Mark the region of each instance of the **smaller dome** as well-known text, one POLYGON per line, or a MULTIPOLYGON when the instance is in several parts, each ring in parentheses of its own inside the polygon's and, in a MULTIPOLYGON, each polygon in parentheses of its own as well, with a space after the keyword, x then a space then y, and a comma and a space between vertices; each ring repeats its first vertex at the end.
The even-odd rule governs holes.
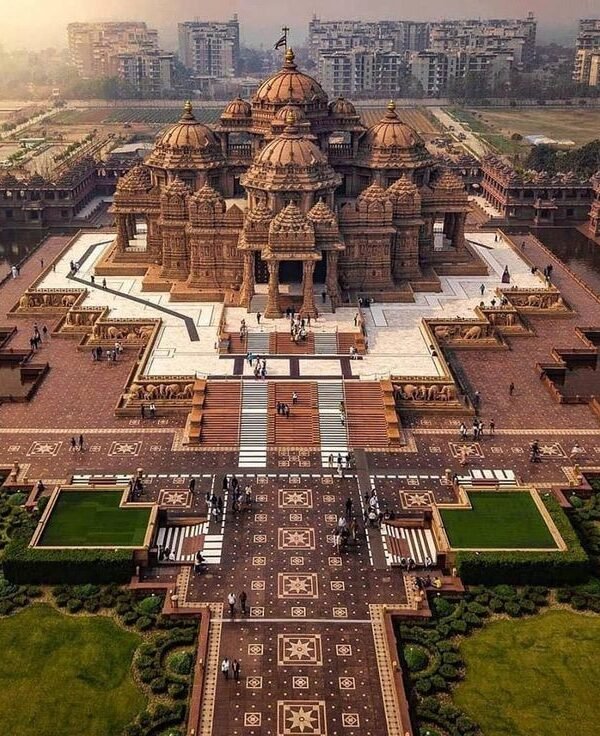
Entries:
POLYGON ((327 96, 319 83, 308 75, 298 71, 293 50, 289 47, 286 51, 282 69, 263 82, 258 89, 253 99, 255 102, 273 104, 283 103, 287 102, 304 105, 310 104, 327 105, 327 96))
POLYGON ((175 177, 167 185, 163 190, 164 194, 169 197, 174 196, 185 197, 190 194, 190 190, 186 185, 181 178, 175 177))
POLYGON ((314 223, 336 225, 336 218, 335 214, 329 206, 320 198, 318 202, 310 209, 306 216, 310 220, 314 223))
POLYGON ((261 198, 253 209, 249 209, 246 213, 246 219, 254 223, 269 223, 273 218, 273 214, 266 204, 261 198))
POLYGON ((443 169, 431 186, 435 190, 441 189, 451 191, 464 191, 464 185, 458 176, 448 169, 443 169))
POLYGON ((356 109, 350 101, 341 96, 329 104, 330 114, 337 117, 357 117, 356 109))
POLYGON ((304 120, 306 117, 302 109, 295 105, 288 104, 277 110, 276 119, 282 121, 287 125, 293 125, 304 120))
POLYGON ((363 140, 366 144, 376 148, 391 148, 389 147, 409 149, 422 144, 420 136, 409 126, 401 121, 396 111, 396 104, 391 100, 388 104, 386 113, 380 122, 370 128, 367 132, 363 140))
POLYGON ((385 190, 377 183, 373 183, 362 192, 361 192, 357 198, 357 202, 364 202, 368 203, 377 202, 383 202, 389 198, 385 190))
POLYGON ((251 117, 252 109, 250 103, 244 100, 239 95, 226 106, 221 116, 223 118, 247 118, 251 117))
POLYGON ((203 203, 208 203, 212 204, 223 203, 224 199, 221 194, 207 183, 205 183, 200 189, 193 194, 191 198, 198 204, 203 203))
POLYGON ((387 195, 390 196, 401 197, 418 195, 418 187, 404 175, 403 175, 387 188, 387 195))
POLYGON ((118 180, 117 189, 122 192, 128 192, 132 193, 139 192, 145 192, 151 188, 152 184, 149 170, 144 166, 140 165, 136 165, 129 170, 125 175, 118 180))
POLYGON ((188 148, 194 150, 201 150, 212 145, 216 145, 216 138, 210 129, 206 126, 200 123, 194 116, 191 102, 188 100, 184 106, 184 112, 178 123, 168 129, 158 140, 157 146, 163 146, 172 149, 188 148))
POLYGON ((300 233, 312 231, 312 226, 307 218, 298 207, 295 202, 291 201, 287 206, 276 215, 271 224, 270 229, 273 232, 295 232, 300 233))

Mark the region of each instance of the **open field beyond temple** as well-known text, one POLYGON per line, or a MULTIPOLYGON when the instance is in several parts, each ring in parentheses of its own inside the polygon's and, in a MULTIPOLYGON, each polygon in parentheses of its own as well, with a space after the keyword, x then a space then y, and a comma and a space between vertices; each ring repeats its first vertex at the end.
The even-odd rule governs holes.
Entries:
POLYGON ((546 524, 529 493, 522 492, 487 492, 483 491, 469 494, 472 509, 444 509, 440 511, 451 546, 456 549, 481 549, 502 548, 506 549, 543 548, 550 548, 556 545, 546 524))
POLYGON ((466 662, 466 678, 455 691, 453 697, 457 705, 479 722, 485 736, 554 736, 571 732, 583 736, 593 736, 598 733, 598 711, 596 685, 600 676, 600 661, 597 656, 600 639, 600 618, 557 609, 525 620, 504 620, 493 623, 462 641, 461 650, 466 662))
POLYGON ((565 139, 572 140, 578 146, 582 145, 600 137, 600 110, 551 108, 545 109, 514 108, 508 109, 486 109, 476 110, 482 117, 478 118, 491 127, 508 136, 516 132, 524 136, 529 135, 542 135, 555 139, 565 139))
POLYGON ((119 507, 123 491, 97 491, 95 492, 77 492, 61 493, 52 511, 40 542, 40 546, 142 546, 147 528, 150 514, 149 508, 135 509, 119 507))
POLYGON ((46 605, 36 605, 0 621, 0 720, 3 732, 12 736, 29 736, 34 732, 39 736, 115 736, 145 705, 145 698, 132 679, 130 672, 133 654, 140 641, 139 637, 118 627, 110 618, 98 616, 71 618, 46 605))

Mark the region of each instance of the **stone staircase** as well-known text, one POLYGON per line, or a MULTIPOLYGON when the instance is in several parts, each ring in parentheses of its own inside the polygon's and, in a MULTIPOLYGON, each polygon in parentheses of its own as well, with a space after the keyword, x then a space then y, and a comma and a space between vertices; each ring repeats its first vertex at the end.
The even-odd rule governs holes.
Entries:
POLYGON ((246 351, 254 354, 255 355, 266 355, 270 353, 270 333, 266 332, 248 332, 246 342, 246 351))
POLYGON ((317 388, 315 382, 289 382, 274 382, 270 383, 269 402, 268 442, 270 446, 284 447, 317 447, 319 443, 319 424, 317 388), (288 404, 290 408, 290 418, 277 414, 276 409, 277 402, 288 404), (298 397, 298 403, 294 406, 292 402, 292 395, 295 390, 298 397))
MULTIPOLYGON (((232 381, 207 381, 205 388, 202 406, 194 404, 196 390, 193 395, 191 416, 196 408, 201 409, 200 426, 200 434, 194 433, 195 441, 190 443, 218 447, 232 447, 237 445, 239 430, 240 402, 240 383, 232 381)), ((197 428, 198 417, 194 414, 194 423, 190 424, 190 428, 197 428)), ((200 392, 198 396, 198 403, 201 397, 200 392)), ((195 381, 195 389, 199 382, 195 381)))
POLYGON ((345 385, 347 424, 349 443, 351 447, 386 447, 391 443, 388 435, 385 408, 382 388, 380 382, 356 381, 349 381, 345 385))
POLYGON ((342 381, 319 381, 317 385, 319 429, 321 445, 321 455, 323 467, 327 465, 329 455, 333 454, 336 459, 339 452, 344 458, 348 451, 348 437, 346 427, 341 424, 339 406, 341 401, 345 401, 344 390, 344 385, 342 381))
POLYGON ((266 467, 267 453, 268 396, 268 385, 266 381, 244 381, 242 389, 239 440, 239 455, 238 466, 243 467, 266 467))
POLYGON ((339 352, 337 338, 337 334, 333 332, 329 332, 325 333, 314 333, 314 353, 318 355, 337 355, 339 352))

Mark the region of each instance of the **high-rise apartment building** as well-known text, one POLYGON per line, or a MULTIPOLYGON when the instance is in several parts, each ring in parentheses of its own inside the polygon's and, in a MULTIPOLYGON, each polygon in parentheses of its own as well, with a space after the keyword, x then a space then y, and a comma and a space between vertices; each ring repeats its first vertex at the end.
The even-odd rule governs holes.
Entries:
POLYGON ((514 69, 529 69, 534 65, 537 23, 533 14, 529 13, 526 19, 451 20, 430 24, 427 51, 464 51, 468 52, 511 53, 514 69))
POLYGON ((318 66, 321 53, 345 52, 360 48, 369 51, 391 51, 401 53, 408 51, 426 49, 428 37, 428 24, 423 22, 403 21, 380 21, 372 22, 339 20, 341 21, 322 21, 315 16, 309 23, 308 45, 310 58, 318 66))
POLYGON ((509 81, 512 64, 510 53, 498 53, 487 51, 457 50, 450 50, 438 51, 428 50, 421 52, 415 52, 411 54, 409 63, 411 76, 420 83, 426 96, 432 97, 441 96, 446 94, 452 82, 460 79, 464 79, 469 75, 475 75, 492 90, 499 85, 505 84, 509 81))
POLYGON ((115 76, 130 83, 138 90, 155 94, 172 86, 173 54, 162 52, 159 47, 157 30, 148 28, 145 22, 104 22, 100 23, 71 23, 68 27, 68 40, 72 61, 82 78, 89 79, 115 76))
POLYGON ((573 80, 579 83, 590 86, 596 86, 600 85, 600 19, 581 19, 579 22, 579 31, 576 43, 576 54, 573 75, 573 80))
POLYGON ((366 93, 380 94, 389 97, 397 97, 407 74, 407 66, 404 54, 386 50, 368 50, 361 47, 345 51, 324 52, 319 55, 319 77, 324 88, 333 95, 342 96, 358 95, 366 93))
POLYGON ((179 47, 180 59, 195 77, 221 79, 238 76, 240 59, 239 24, 238 18, 235 14, 232 19, 226 22, 194 21, 178 23, 179 47))

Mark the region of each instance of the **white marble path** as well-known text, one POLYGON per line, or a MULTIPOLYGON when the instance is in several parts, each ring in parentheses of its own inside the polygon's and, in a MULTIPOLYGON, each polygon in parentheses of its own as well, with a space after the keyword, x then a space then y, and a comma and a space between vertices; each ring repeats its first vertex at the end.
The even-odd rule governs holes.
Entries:
MULTIPOLYGON (((488 305, 501 283, 502 272, 507 265, 511 274, 511 285, 528 288, 540 288, 544 284, 538 275, 533 275, 525 262, 504 241, 494 242, 494 233, 475 232, 466 236, 490 269, 487 277, 442 277, 442 293, 416 293, 414 303, 375 303, 365 310, 369 352, 362 360, 351 361, 352 374, 366 380, 385 377, 390 374, 428 377, 442 374, 439 362, 431 353, 422 329, 422 318, 474 317, 473 310, 482 300, 488 305), (486 287, 482 298, 480 290, 482 284, 486 287)), ((106 292, 101 286, 102 278, 96 278, 96 286, 88 285, 89 292, 83 306, 108 306, 115 318, 161 318, 163 322, 158 340, 143 373, 150 375, 233 375, 234 362, 229 359, 220 359, 217 352, 217 331, 224 305, 220 303, 192 302, 171 302, 167 293, 141 292, 141 277, 106 277, 107 288, 119 293, 106 292), (199 339, 193 342, 183 321, 178 314, 193 319, 199 339), (177 314, 168 314, 156 308, 165 308, 177 314), (128 300, 128 295, 145 301, 128 300)), ((57 264, 55 272, 49 272, 38 286, 45 288, 78 288, 83 286, 68 279, 69 262, 81 260, 88 249, 95 247, 76 275, 88 282, 95 265, 114 238, 114 233, 82 233, 57 264)), ((226 328, 236 332, 243 317, 250 332, 289 331, 288 319, 264 320, 258 326, 255 316, 240 308, 226 308, 226 328)), ((323 313, 311 327, 315 332, 354 331, 355 308, 342 307, 335 314, 323 313)), ((321 359, 308 356, 299 358, 300 376, 341 377, 340 359, 321 359)), ((285 359, 269 360, 269 377, 289 376, 289 361, 285 359)), ((245 364, 244 375, 251 375, 251 369, 245 364)))

